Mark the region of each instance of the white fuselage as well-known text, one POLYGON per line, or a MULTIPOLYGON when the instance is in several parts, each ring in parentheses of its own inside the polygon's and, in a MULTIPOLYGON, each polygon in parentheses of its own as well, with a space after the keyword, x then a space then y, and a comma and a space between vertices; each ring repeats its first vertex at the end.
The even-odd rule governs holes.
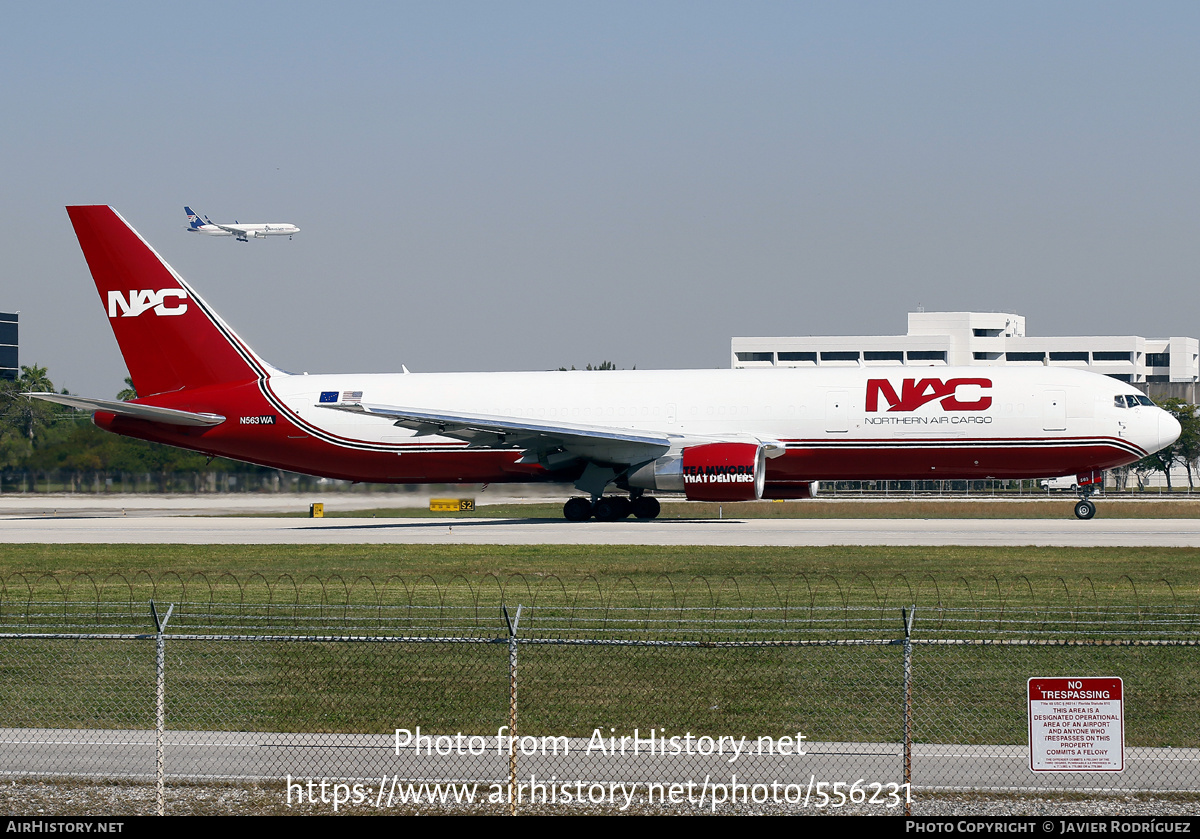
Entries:
MULTIPOLYGON (((1093 373, 1051 368, 873 367, 825 370, 781 369, 423 374, 353 374, 271 377, 268 387, 298 422, 335 446, 357 447, 465 449, 463 442, 419 435, 377 416, 351 414, 319 407, 322 392, 359 393, 363 402, 517 418, 544 422, 661 432, 681 437, 753 438, 785 443, 789 474, 808 479, 986 477, 1041 477, 1132 462, 1177 438, 1178 421, 1156 406, 1115 404, 1142 394, 1131 386, 1093 373)), ((772 460, 768 464, 778 473, 786 461, 772 460)))
POLYGON ((234 225, 214 224, 205 224, 198 227, 187 228, 192 232, 215 236, 236 236, 240 238, 263 238, 267 236, 290 236, 299 232, 299 228, 291 224, 238 224, 234 225))

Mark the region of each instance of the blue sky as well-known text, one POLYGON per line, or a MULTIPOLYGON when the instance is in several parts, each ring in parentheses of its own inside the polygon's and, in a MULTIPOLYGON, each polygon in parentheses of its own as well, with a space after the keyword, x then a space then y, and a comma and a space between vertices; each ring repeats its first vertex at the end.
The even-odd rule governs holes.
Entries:
POLYGON ((731 335, 902 333, 909 310, 1001 310, 1025 314, 1030 334, 1199 335, 1195 292, 1199 247, 1200 5, 1180 3, 349 3, 9 4, 0 33, 0 147, 4 162, 0 191, 0 309, 22 311, 22 362, 47 365, 56 383, 95 396, 114 396, 126 374, 62 205, 112 203, 272 364, 310 372, 541 369, 606 360, 637 367, 727 367, 731 335), (184 203, 220 221, 293 222, 304 229, 295 239, 240 243, 185 234, 184 203))

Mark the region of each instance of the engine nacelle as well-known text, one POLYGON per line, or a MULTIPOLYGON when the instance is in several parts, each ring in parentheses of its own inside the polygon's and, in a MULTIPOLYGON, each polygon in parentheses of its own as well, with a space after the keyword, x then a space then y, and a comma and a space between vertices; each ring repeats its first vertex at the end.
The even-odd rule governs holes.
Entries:
POLYGON ((712 443, 685 448, 680 455, 668 455, 646 464, 629 475, 628 482, 631 487, 684 492, 689 500, 714 501, 749 501, 763 497, 765 478, 765 448, 755 443, 712 443))
POLYGON ((763 499, 778 500, 799 500, 813 498, 817 496, 819 488, 819 481, 784 481, 782 482, 774 482, 766 486, 762 495, 763 499))

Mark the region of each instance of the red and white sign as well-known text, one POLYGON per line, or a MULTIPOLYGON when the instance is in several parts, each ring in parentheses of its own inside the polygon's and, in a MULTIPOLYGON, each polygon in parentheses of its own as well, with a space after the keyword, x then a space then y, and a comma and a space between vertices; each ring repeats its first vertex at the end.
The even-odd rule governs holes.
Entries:
POLYGON ((1122 772, 1124 767, 1123 715, 1123 682, 1118 677, 1036 677, 1028 680, 1028 719, 1031 769, 1036 772, 1122 772))

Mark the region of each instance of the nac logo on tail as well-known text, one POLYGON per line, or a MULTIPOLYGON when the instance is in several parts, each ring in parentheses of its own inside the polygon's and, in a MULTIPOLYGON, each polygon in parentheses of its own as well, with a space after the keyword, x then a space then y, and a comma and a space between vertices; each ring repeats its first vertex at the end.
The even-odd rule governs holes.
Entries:
POLYGON ((993 397, 980 395, 973 401, 961 401, 956 397, 957 388, 971 386, 982 388, 992 388, 992 380, 985 378, 956 378, 944 381, 937 378, 903 379, 900 395, 887 379, 868 379, 865 406, 867 412, 878 412, 880 395, 887 404, 887 412, 911 412, 934 400, 939 400, 943 411, 981 411, 991 407, 993 397))
POLYGON ((182 315, 188 310, 185 302, 169 302, 170 297, 180 301, 186 300, 188 296, 186 290, 175 288, 168 288, 159 290, 129 290, 127 298, 119 291, 109 291, 107 301, 109 318, 118 318, 118 309, 121 317, 136 317, 152 309, 155 315, 168 316, 182 315))

